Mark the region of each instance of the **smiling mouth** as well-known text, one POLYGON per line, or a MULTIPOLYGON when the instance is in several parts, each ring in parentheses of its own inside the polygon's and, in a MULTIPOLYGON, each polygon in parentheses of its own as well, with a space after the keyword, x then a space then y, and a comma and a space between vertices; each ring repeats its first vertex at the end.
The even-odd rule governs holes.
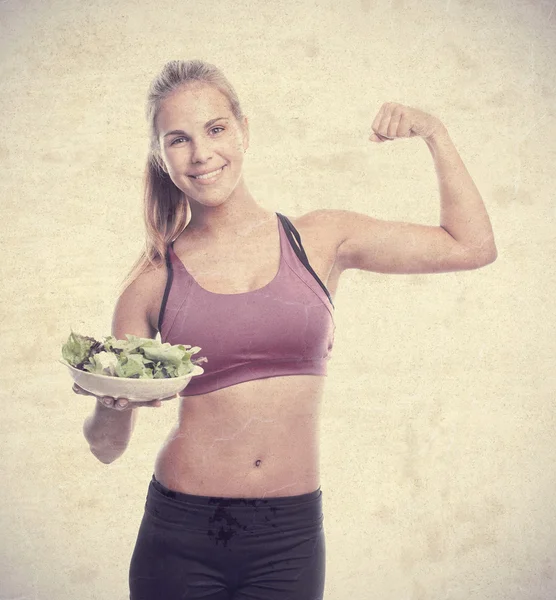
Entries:
POLYGON ((206 180, 211 179, 215 177, 221 173, 226 165, 223 165, 222 167, 214 171, 205 174, 199 175, 189 175, 190 178, 198 180, 206 180))

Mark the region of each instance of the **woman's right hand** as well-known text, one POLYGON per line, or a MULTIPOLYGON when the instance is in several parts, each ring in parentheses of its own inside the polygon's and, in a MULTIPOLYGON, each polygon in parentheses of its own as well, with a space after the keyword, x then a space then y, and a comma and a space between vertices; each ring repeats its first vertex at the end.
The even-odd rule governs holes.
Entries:
POLYGON ((97 401, 104 407, 110 408, 115 410, 122 411, 131 410, 135 408, 144 406, 151 407, 160 407, 162 402, 163 401, 176 398, 177 394, 167 397, 150 401, 131 402, 126 398, 115 398, 108 396, 97 396, 94 394, 83 389, 74 382, 72 389, 76 394, 96 397, 97 401))

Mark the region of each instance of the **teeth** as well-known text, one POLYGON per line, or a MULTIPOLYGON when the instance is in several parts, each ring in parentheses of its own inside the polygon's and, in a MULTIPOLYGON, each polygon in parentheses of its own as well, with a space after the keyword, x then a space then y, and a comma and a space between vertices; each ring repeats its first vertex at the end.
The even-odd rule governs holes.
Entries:
POLYGON ((211 178, 220 173, 223 169, 223 167, 219 169, 210 173, 198 176, 194 176, 195 179, 207 179, 211 178))

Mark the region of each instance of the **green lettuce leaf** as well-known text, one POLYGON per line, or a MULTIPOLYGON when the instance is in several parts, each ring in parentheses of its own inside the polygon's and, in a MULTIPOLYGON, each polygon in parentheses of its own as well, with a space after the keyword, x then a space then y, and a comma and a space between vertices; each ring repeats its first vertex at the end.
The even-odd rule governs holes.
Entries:
POLYGON ((102 346, 103 345, 92 337, 83 336, 72 331, 67 341, 62 348, 62 357, 71 365, 78 368, 91 356, 92 351, 102 346))
POLYGON ((112 352, 102 351, 90 357, 88 363, 84 364, 84 369, 92 373, 114 376, 119 362, 118 360, 118 356, 112 352))
POLYGON ((131 354, 119 357, 120 359, 115 369, 116 376, 121 377, 142 378, 146 375, 148 370, 143 357, 141 354, 131 354))
POLYGON ((106 337, 103 342, 99 342, 92 338, 72 333, 62 349, 63 356, 66 361, 76 367, 94 373, 130 378, 152 379, 177 377, 189 374, 193 369, 195 364, 206 362, 207 358, 203 357, 192 360, 192 356, 200 351, 201 347, 178 344, 173 345, 153 339, 126 334, 126 340, 119 340, 112 336, 106 337))

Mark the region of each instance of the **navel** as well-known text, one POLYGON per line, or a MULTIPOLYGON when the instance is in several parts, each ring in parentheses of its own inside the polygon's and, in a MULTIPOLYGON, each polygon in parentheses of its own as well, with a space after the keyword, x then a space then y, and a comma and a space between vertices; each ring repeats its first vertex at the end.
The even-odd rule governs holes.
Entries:
POLYGON ((255 463, 254 463, 256 467, 259 467, 260 466, 262 461, 259 458, 258 461, 257 459, 255 463))

